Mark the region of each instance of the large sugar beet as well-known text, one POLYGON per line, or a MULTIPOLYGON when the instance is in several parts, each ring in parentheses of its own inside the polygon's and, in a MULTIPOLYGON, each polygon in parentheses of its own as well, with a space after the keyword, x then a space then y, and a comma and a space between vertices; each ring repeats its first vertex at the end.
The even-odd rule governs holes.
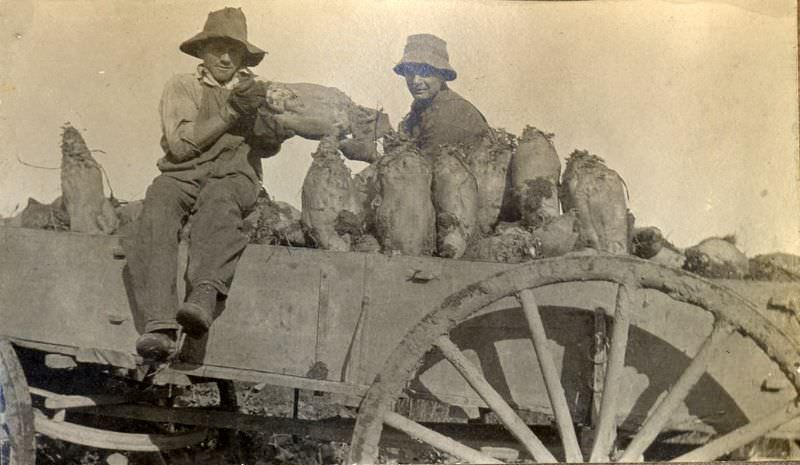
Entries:
POLYGON ((431 255, 435 247, 435 214, 431 196, 432 172, 431 165, 409 141, 393 141, 387 145, 388 152, 377 164, 379 197, 376 201, 376 230, 377 238, 385 253, 401 253, 407 255, 431 255))
POLYGON ((59 197, 50 204, 43 204, 32 198, 29 198, 26 208, 11 221, 7 225, 16 225, 20 227, 35 229, 44 229, 60 231, 70 230, 69 219, 62 197, 59 197))
POLYGON ((740 279, 749 274, 749 261, 744 253, 737 248, 733 236, 722 238, 713 237, 705 239, 696 245, 685 250, 686 260, 683 268, 705 277, 716 278, 740 279))
POLYGON ((517 223, 499 224, 496 233, 472 242, 465 253, 464 258, 486 261, 509 263, 520 263, 534 259, 536 252, 536 241, 529 231, 517 223))
POLYGON ((352 184, 357 201, 363 213, 363 226, 365 233, 374 234, 375 230, 375 219, 376 199, 379 193, 377 165, 371 164, 352 177, 352 184))
POLYGON ((340 138, 352 133, 354 139, 365 142, 374 140, 391 131, 388 116, 384 113, 355 104, 352 99, 339 89, 308 83, 283 83, 271 82, 266 84, 267 104, 272 111, 284 114, 290 128, 298 135, 307 139, 318 140, 326 136, 340 138))
POLYGON ((381 247, 378 241, 373 235, 369 234, 364 234, 357 239, 353 246, 353 251, 357 252, 368 253, 381 253, 381 247))
POLYGON ((762 280, 792 282, 800 282, 800 256, 793 255, 785 253, 772 253, 770 254, 758 255, 750 259, 750 279, 762 280))
POLYGON ((507 178, 509 171, 509 165, 514 149, 515 140, 513 136, 499 129, 493 136, 487 136, 472 151, 468 157, 469 166, 476 180, 479 203, 477 217, 478 231, 485 235, 490 234, 500 219, 501 211, 507 188, 507 178))
POLYGON ((70 231, 78 232, 111 234, 118 228, 118 219, 110 200, 105 197, 103 191, 103 180, 100 166, 95 160, 79 132, 72 125, 66 124, 63 129, 61 148, 62 153, 61 172, 61 184, 63 201, 69 216, 70 231))
POLYGON ((127 236, 133 235, 135 232, 138 219, 143 209, 144 204, 144 200, 135 200, 118 205, 115 210, 119 220, 119 226, 116 232, 116 234, 127 236))
POLYGON ((351 182, 351 174, 337 150, 335 140, 325 137, 320 143, 316 152, 312 155, 313 161, 304 180, 301 197, 302 205, 302 222, 314 244, 320 248, 339 251, 349 251, 351 247, 352 235, 348 233, 340 234, 337 230, 339 219, 343 211, 357 218, 361 216, 361 212, 356 200, 351 182))
POLYGON ((466 155, 460 147, 444 146, 434 155, 433 166, 433 181, 432 190, 434 206, 436 211, 437 245, 437 251, 439 256, 451 258, 458 258, 462 256, 475 232, 479 202, 478 190, 475 178, 471 172, 466 160, 466 155))
POLYGON ((561 256, 566 254, 574 250, 578 239, 578 233, 576 225, 577 219, 573 212, 568 212, 562 215, 548 219, 545 223, 535 229, 531 232, 535 245, 535 254, 536 258, 543 258, 561 256))
POLYGON ((551 140, 553 134, 547 134, 531 126, 527 126, 519 140, 517 148, 511 159, 511 179, 514 204, 522 223, 530 227, 537 227, 551 218, 559 215, 558 185, 561 167, 557 153, 551 140))
POLYGON ((639 227, 633 229, 631 253, 639 257, 647 259, 668 266, 679 268, 684 267, 685 257, 681 251, 667 240, 659 229, 655 227, 639 227))
POLYGON ((302 216, 301 212, 286 202, 272 200, 263 188, 259 195, 256 206, 252 214, 245 218, 246 229, 251 243, 299 246, 306 246, 302 224, 302 216))
POLYGON ((629 250, 629 236, 630 232, 624 181, 616 172, 608 168, 602 159, 585 151, 575 151, 568 159, 561 185, 560 200, 565 211, 573 210, 577 216, 580 236, 580 245, 615 254, 626 254, 629 250))

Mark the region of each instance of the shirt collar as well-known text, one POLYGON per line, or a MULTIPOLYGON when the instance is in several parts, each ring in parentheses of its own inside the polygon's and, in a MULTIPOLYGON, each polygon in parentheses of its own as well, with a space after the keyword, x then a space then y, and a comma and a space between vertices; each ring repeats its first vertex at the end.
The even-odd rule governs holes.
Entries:
POLYGON ((256 75, 247 68, 243 68, 237 71, 232 79, 225 84, 221 84, 215 79, 210 71, 202 63, 197 66, 195 76, 203 83, 213 87, 220 87, 228 89, 232 89, 240 80, 246 77, 254 78, 256 75))

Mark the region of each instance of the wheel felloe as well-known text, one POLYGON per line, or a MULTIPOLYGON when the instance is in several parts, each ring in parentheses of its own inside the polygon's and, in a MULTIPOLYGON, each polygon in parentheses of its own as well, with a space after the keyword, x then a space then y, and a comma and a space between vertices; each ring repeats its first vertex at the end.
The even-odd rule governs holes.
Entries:
POLYGON ((15 350, 9 341, 0 338, 0 463, 12 465, 35 465, 35 440, 33 412, 29 390, 25 376, 15 350))

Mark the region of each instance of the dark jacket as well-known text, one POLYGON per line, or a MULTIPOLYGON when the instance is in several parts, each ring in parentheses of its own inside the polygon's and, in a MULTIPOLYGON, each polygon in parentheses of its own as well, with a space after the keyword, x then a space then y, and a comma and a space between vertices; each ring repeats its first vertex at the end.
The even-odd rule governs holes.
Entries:
POLYGON ((413 138, 420 150, 424 153, 443 144, 455 144, 476 145, 490 130, 489 125, 484 117, 476 107, 455 92, 449 89, 443 89, 432 99, 425 101, 415 101, 412 105, 411 110, 400 124, 400 131, 413 138))

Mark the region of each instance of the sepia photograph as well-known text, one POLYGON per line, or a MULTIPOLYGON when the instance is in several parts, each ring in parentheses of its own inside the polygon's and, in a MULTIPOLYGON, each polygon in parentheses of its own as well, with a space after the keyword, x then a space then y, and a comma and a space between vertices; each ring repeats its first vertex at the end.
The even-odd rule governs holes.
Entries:
POLYGON ((800 460, 800 93, 798 85, 798 3, 793 0, 329 0, 0 0, 0 278, 0 465, 190 465, 613 462, 800 460))

